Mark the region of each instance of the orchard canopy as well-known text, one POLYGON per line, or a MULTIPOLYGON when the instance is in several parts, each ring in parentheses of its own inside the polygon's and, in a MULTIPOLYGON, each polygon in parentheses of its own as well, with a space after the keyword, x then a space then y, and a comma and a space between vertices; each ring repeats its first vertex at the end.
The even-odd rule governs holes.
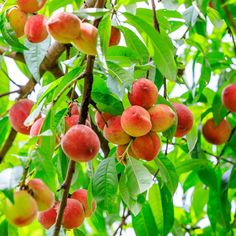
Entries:
POLYGON ((109 236, 122 235, 127 236, 204 235, 231 236, 236 234, 236 0, 230 0, 84 0, 0 0, 0 236, 109 236))

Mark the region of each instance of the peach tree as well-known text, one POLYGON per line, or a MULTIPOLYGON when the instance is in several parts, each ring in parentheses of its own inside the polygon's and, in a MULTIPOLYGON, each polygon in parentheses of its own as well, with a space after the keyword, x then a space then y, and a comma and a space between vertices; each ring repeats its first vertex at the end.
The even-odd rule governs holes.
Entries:
POLYGON ((4 0, 0 5, 0 235, 44 235, 48 236, 121 235, 153 236, 162 235, 234 235, 236 226, 235 196, 236 192, 236 90, 236 3, 230 0, 198 0, 194 1, 162 0, 84 0, 4 0))

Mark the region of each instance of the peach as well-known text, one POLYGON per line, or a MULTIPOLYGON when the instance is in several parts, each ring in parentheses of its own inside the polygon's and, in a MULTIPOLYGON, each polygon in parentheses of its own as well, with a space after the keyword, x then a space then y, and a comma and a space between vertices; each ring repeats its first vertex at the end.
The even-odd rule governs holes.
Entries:
POLYGON ((32 43, 39 43, 46 39, 48 35, 48 34, 46 26, 46 18, 42 15, 32 15, 27 21, 25 25, 24 32, 28 40, 32 43))
POLYGON ((79 36, 80 32, 81 24, 81 20, 75 15, 71 13, 65 12, 61 12, 52 16, 47 23, 47 25, 48 31, 53 38, 57 41, 61 43, 69 43, 74 40, 79 36))
POLYGON ((30 132, 30 127, 25 126, 24 123, 24 122, 29 115, 34 104, 33 101, 32 101, 28 99, 21 99, 12 106, 9 112, 9 119, 12 127, 18 132, 24 134, 29 134, 30 132))
POLYGON ((121 117, 121 125, 124 131, 128 134, 134 137, 137 137, 142 136, 146 134, 151 130, 152 126, 151 119, 150 121, 150 116, 147 110, 140 106, 135 105, 126 109, 123 113, 121 117))
POLYGON ((224 88, 223 92, 222 93, 222 101, 224 105, 228 110, 232 112, 236 112, 236 83, 232 83, 234 84, 231 84, 224 88))
POLYGON ((129 148, 126 154, 123 153, 126 151, 126 150, 128 146, 127 144, 125 145, 118 145, 116 149, 116 156, 119 162, 124 162, 125 164, 127 160, 127 156, 131 156, 132 157, 137 158, 133 152, 131 148, 131 145, 129 148))
POLYGON ((35 179, 37 178, 33 179, 28 182, 28 186, 31 191, 33 195, 33 197, 36 201, 38 208, 39 211, 43 211, 47 210, 52 207, 52 206, 54 202, 54 195, 53 193, 44 182, 39 179, 35 179))
POLYGON ((15 31, 17 39, 24 35, 24 29, 27 19, 27 14, 19 9, 18 7, 13 7, 8 11, 7 15, 11 28, 15 31))
POLYGON ((80 125, 75 125, 70 128, 62 138, 61 144, 63 150, 67 156, 71 159, 75 161, 86 162, 92 160, 97 154, 100 148, 100 142, 98 137, 96 133, 90 128, 88 126, 79 124, 80 125))
POLYGON ((75 102, 74 102, 70 104, 69 111, 70 115, 79 115, 80 113, 78 108, 78 104, 75 102))
MULTIPOLYGON (((67 130, 73 126, 78 124, 79 120, 79 115, 73 115, 65 117, 65 126, 66 130, 67 130)), ((89 120, 87 119, 86 121, 86 125, 91 128, 91 125, 89 120)))
POLYGON ((105 120, 106 122, 112 117, 114 116, 111 114, 110 114, 103 112, 101 114, 97 111, 96 110, 95 117, 95 121, 97 125, 100 130, 103 130, 105 125, 105 120))
POLYGON ((94 55, 94 57, 97 53, 96 50, 97 32, 97 28, 91 24, 86 22, 82 23, 81 22, 80 33, 77 38, 73 40, 73 43, 76 48, 82 52, 88 55, 94 55))
POLYGON ((20 227, 28 225, 33 222, 37 215, 37 206, 36 202, 27 191, 21 190, 19 191, 14 193, 14 203, 10 202, 11 201, 7 199, 5 205, 3 206, 4 208, 4 212, 6 216, 6 219, 12 224, 18 227, 20 227))
POLYGON ((111 28, 111 33, 109 42, 109 46, 111 46, 118 45, 120 41, 121 37, 121 34, 119 29, 113 26, 111 28))
POLYGON ((32 126, 30 130, 30 136, 35 136, 39 135, 44 121, 44 118, 40 118, 36 120, 32 126))
POLYGON ((122 129, 121 124, 121 116, 115 116, 111 118, 110 118, 107 123, 107 126, 105 126, 103 132, 104 130, 104 137, 109 141, 115 144, 122 145, 129 143, 129 142, 131 139, 131 137, 122 129))
POLYGON ((185 105, 177 103, 173 103, 172 105, 176 111, 178 120, 176 131, 174 135, 176 137, 182 137, 188 133, 189 133, 192 128, 193 124, 193 115, 192 113, 185 105))
POLYGON ((85 215, 82 203, 81 204, 78 200, 72 199, 67 199, 67 203, 65 208, 62 221, 62 225, 67 229, 73 229, 78 227, 83 223, 85 216, 85 215))
POLYGON ((160 150, 161 146, 161 142, 159 137, 155 132, 151 132, 143 136, 135 138, 131 145, 131 148, 136 157, 143 160, 150 161, 154 159, 158 154, 160 150))
POLYGON ((39 213, 38 218, 38 220, 42 226, 46 229, 48 229, 54 224, 55 224, 57 216, 57 208, 55 203, 51 208, 45 211, 39 213))
POLYGON ((94 200, 92 200, 92 210, 90 210, 88 202, 87 194, 87 190, 83 189, 79 189, 72 193, 72 194, 71 198, 77 200, 82 204, 84 209, 85 217, 90 217, 92 214, 96 209, 96 201, 94 200))
POLYGON ((39 11, 45 4, 47 0, 17 0, 17 5, 18 5, 20 9, 26 13, 33 13, 39 11))
POLYGON ((208 142, 212 144, 219 145, 225 143, 226 143, 230 136, 231 132, 231 128, 230 124, 227 120, 223 120, 217 125, 215 124, 213 119, 210 119, 204 124, 202 129, 203 135, 208 142))
POLYGON ((142 78, 135 81, 132 86, 131 93, 128 94, 128 97, 131 105, 138 105, 143 107, 147 109, 151 107, 156 101, 158 97, 158 90, 156 86, 153 81, 143 78, 142 78))
POLYGON ((149 112, 152 124, 152 130, 156 132, 161 132, 165 131, 171 127, 174 124, 176 116, 174 111, 168 106, 164 104, 159 104, 151 107, 148 111, 149 112))

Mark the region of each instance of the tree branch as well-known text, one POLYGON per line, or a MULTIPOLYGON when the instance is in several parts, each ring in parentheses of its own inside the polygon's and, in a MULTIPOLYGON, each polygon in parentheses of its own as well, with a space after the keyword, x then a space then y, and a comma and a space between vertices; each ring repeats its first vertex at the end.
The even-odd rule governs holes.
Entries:
MULTIPOLYGON (((88 56, 87 59, 87 63, 84 74, 84 84, 83 95, 80 113, 79 116, 79 124, 85 124, 88 114, 88 108, 91 100, 91 96, 93 81, 93 70, 95 57, 93 56, 88 56)), ((75 170, 75 161, 71 160, 70 161, 65 180, 63 184, 64 189, 61 202, 56 221, 53 236, 58 236, 60 231, 63 215, 66 205, 69 191, 73 174, 75 170)), ((105 0, 97 0, 96 6, 94 7, 98 8, 102 8, 105 4, 105 0)), ((93 25, 97 27, 100 21, 100 19, 96 20, 95 21, 93 25)))
MULTIPOLYGON (((60 44, 56 42, 48 49, 48 52, 40 67, 41 74, 43 74, 45 71, 49 70, 53 73, 54 73, 55 77, 62 76, 63 74, 58 66, 57 61, 57 60, 64 51, 65 49, 65 45, 61 44, 60 44)), ((7 138, 4 145, 0 151, 0 163, 2 162, 6 154, 12 145, 14 141, 17 134, 17 133, 12 127, 7 138)), ((27 97, 33 90, 37 82, 32 77, 27 83, 26 85, 21 87, 20 96, 17 98, 19 99, 27 97)), ((0 49, 0 54, 1 52, 1 47, 0 49)))

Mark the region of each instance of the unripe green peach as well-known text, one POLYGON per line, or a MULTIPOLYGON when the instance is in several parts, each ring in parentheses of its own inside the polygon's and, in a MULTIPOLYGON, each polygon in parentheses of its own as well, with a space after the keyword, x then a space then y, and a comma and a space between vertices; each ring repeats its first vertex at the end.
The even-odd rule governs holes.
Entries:
POLYGON ((47 23, 47 27, 50 34, 55 40, 61 43, 69 43, 76 39, 79 36, 80 32, 81 24, 81 20, 75 15, 71 13, 65 12, 61 12, 52 16, 47 23))
POLYGON ((30 136, 35 136, 39 135, 44 121, 44 118, 40 118, 36 120, 32 126, 30 130, 30 136))
POLYGON ((13 7, 8 11, 7 15, 10 25, 15 32, 17 37, 18 38, 24 35, 24 27, 26 23, 27 19, 27 14, 19 9, 18 7, 13 7))
POLYGON ((119 29, 113 26, 111 28, 111 33, 109 42, 109 46, 111 46, 118 45, 120 41, 121 37, 121 33, 119 29))
POLYGON ((92 160, 97 154, 100 148, 100 143, 99 139, 97 135, 92 129, 85 125, 75 125, 70 128, 63 137, 61 142, 62 148, 66 155, 71 159, 75 161, 86 162, 92 160))
POLYGON ((174 124, 176 117, 175 112, 168 106, 164 104, 159 104, 151 107, 148 111, 149 112, 152 124, 152 130, 156 132, 162 132, 168 129, 174 124))
POLYGON ((154 159, 158 154, 160 150, 161 146, 161 142, 159 137, 155 132, 151 132, 143 136, 135 138, 131 145, 131 148, 136 157, 143 160, 150 161, 154 159))
POLYGON ((131 137, 122 129, 121 124, 121 116, 115 116, 111 118, 110 118, 107 123, 107 126, 105 126, 103 132, 104 130, 104 137, 109 141, 115 144, 122 145, 129 143, 129 142, 131 139, 131 137))
POLYGON ((177 103, 172 103, 173 106, 176 111, 178 120, 177 127, 176 131, 174 136, 177 137, 182 137, 188 133, 189 133, 192 128, 193 124, 193 117, 192 113, 185 105, 177 103))
POLYGON ((224 88, 223 92, 222 93, 222 101, 224 105, 228 110, 232 112, 236 112, 236 83, 232 83, 234 84, 231 84, 224 88))
POLYGON ((54 204, 51 208, 45 211, 39 213, 38 218, 38 220, 42 226, 46 229, 48 229, 54 224, 55 224, 57 216, 57 204, 54 204))
POLYGON ((43 7, 47 0, 17 0, 17 4, 21 10, 27 13, 33 13, 38 11, 43 7))
POLYGON ((208 142, 212 144, 219 145, 225 143, 226 143, 230 136, 231 132, 231 128, 230 124, 227 120, 223 120, 217 125, 215 124, 213 119, 209 119, 203 126, 202 131, 205 138, 208 142))
POLYGON ((34 104, 33 101, 32 101, 28 99, 21 99, 12 106, 9 112, 9 119, 12 127, 18 132, 24 134, 29 134, 30 132, 30 127, 25 126, 24 123, 26 119, 30 114, 32 108, 34 104))
POLYGON ((46 27, 46 18, 42 15, 32 15, 27 21, 25 25, 24 32, 29 42, 34 43, 39 43, 46 39, 48 35, 48 33, 46 27))
POLYGON ((128 94, 128 97, 131 105, 136 105, 144 107, 146 109, 150 108, 156 101, 158 97, 158 90, 156 86, 153 81, 143 78, 142 78, 135 81, 132 86, 131 93, 128 94))
POLYGON ((20 191, 14 193, 14 203, 10 202, 7 198, 6 202, 4 206, 4 212, 6 216, 6 219, 12 224, 18 227, 20 227, 28 225, 33 222, 37 215, 37 206, 36 202, 27 191, 20 190, 20 191))
POLYGON ((78 200, 72 199, 68 198, 70 199, 67 199, 67 203, 65 208, 62 221, 62 225, 67 229, 73 229, 78 227, 83 223, 85 216, 85 215, 82 203, 81 204, 78 200))
POLYGON ((76 48, 82 52, 88 55, 94 55, 94 56, 98 53, 96 52, 97 34, 97 28, 91 24, 86 22, 82 23, 81 22, 80 33, 77 38, 73 40, 73 43, 76 48))
POLYGON ((121 125, 124 131, 128 134, 134 137, 137 137, 142 136, 146 134, 151 130, 152 126, 151 119, 150 121, 150 116, 147 110, 140 106, 135 105, 126 109, 123 113, 121 117, 121 125))
POLYGON ((29 181, 28 184, 29 189, 32 191, 33 197, 36 201, 38 208, 39 211, 43 211, 47 210, 52 207, 52 206, 54 202, 54 196, 53 192, 49 189, 47 185, 39 179, 36 179, 36 178, 29 181))
POLYGON ((87 191, 88 190, 83 189, 79 189, 72 193, 72 194, 71 198, 77 200, 82 204, 84 209, 85 217, 90 217, 92 214, 96 209, 96 201, 94 200, 92 200, 92 210, 90 210, 88 202, 87 191))
POLYGON ((106 122, 112 117, 114 116, 111 114, 110 114, 103 112, 101 114, 97 111, 96 110, 95 117, 95 121, 97 125, 100 130, 103 130, 105 125, 105 120, 106 122))

